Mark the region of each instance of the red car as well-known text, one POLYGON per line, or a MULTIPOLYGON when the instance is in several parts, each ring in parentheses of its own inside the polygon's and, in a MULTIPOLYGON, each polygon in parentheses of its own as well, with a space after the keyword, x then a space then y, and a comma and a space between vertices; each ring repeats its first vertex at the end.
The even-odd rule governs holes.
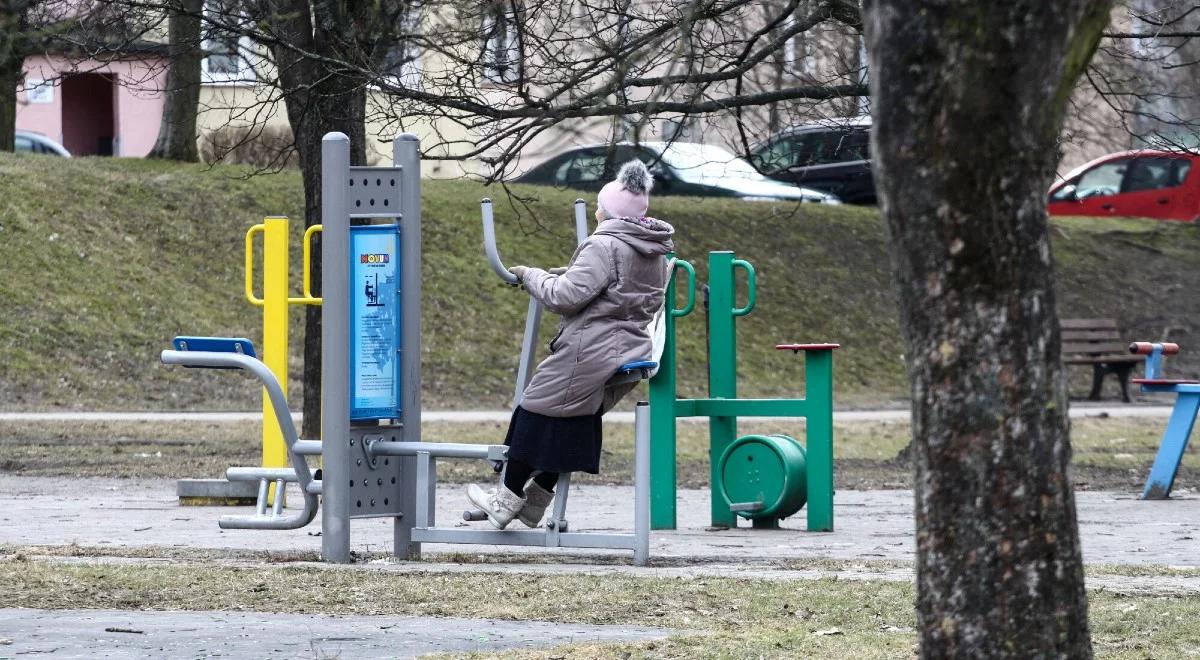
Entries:
POLYGON ((1199 156, 1188 153, 1146 150, 1137 150, 1107 155, 1075 169, 1050 189, 1048 207, 1049 215, 1102 216, 1129 216, 1188 222, 1195 222, 1200 216, 1200 167, 1193 166, 1199 156))

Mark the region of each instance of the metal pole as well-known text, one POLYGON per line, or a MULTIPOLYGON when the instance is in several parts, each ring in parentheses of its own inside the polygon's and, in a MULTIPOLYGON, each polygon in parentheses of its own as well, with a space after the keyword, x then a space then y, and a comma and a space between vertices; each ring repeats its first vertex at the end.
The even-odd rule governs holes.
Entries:
POLYGON ((331 485, 323 491, 322 524, 322 553, 325 561, 343 563, 350 562, 350 505, 347 484, 350 477, 349 426, 349 216, 347 208, 347 190, 350 162, 350 139, 342 133, 333 132, 324 136, 322 143, 322 174, 321 187, 323 235, 322 242, 322 401, 323 483, 331 485))
MULTIPOLYGON (((715 251, 709 253, 709 362, 709 396, 713 398, 736 399, 736 355, 735 298, 733 269, 734 253, 727 251, 715 251)), ((720 456, 736 437, 736 416, 710 417, 711 526, 736 527, 736 516, 730 512, 720 493, 723 487, 719 463, 720 456)))
POLYGON ((832 418, 833 350, 810 350, 805 352, 805 397, 809 412, 806 417, 807 531, 834 531, 834 488, 833 427, 832 418))
MULTIPOLYGON (((401 191, 400 210, 401 238, 400 291, 401 317, 401 438, 408 442, 421 442, 421 397, 422 381, 421 358, 421 266, 422 260, 420 143, 416 135, 403 133, 397 136, 393 144, 393 164, 402 168, 400 177, 401 191)), ((393 525, 394 555, 404 558, 418 558, 421 544, 414 544, 411 539, 411 529, 417 523, 410 514, 410 519, 396 518, 393 525)), ((411 460, 402 463, 402 478, 413 473, 411 460)), ((411 487, 405 484, 404 491, 417 487, 415 483, 411 487)))
POLYGON ((577 199, 574 206, 575 212, 576 233, 577 237, 577 244, 583 243, 587 238, 589 234, 588 228, 587 211, 587 206, 585 200, 581 199, 577 199))
MULTIPOLYGON (((288 380, 288 299, 289 259, 288 240, 289 220, 285 217, 267 217, 263 222, 263 362, 275 375, 284 390, 285 397, 288 380)), ((264 415, 263 428, 262 467, 278 468, 288 466, 287 448, 265 386, 262 393, 264 415)), ((274 484, 269 490, 269 499, 273 501, 282 496, 274 484)))
POLYGON ((635 545, 634 552, 634 564, 641 567, 647 564, 649 556, 650 502, 650 414, 648 402, 638 402, 635 408, 635 472, 634 477, 635 499, 634 526, 635 545))
POLYGON ((665 341, 658 371, 649 384, 649 396, 651 403, 649 414, 654 442, 648 463, 652 478, 653 490, 651 497, 651 524, 654 529, 675 529, 677 524, 676 500, 677 496, 676 452, 677 438, 675 409, 677 392, 676 379, 676 342, 675 333, 676 317, 674 308, 676 296, 675 272, 670 273, 664 301, 664 321, 665 341))

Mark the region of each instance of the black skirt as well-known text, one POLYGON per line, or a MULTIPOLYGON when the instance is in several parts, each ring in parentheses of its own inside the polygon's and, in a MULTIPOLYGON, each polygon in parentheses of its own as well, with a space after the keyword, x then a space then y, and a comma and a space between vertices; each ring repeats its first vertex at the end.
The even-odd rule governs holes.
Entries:
POLYGON ((514 411, 504 443, 509 446, 508 458, 523 462, 538 470, 558 473, 581 472, 598 474, 602 442, 602 413, 572 417, 552 417, 528 411, 518 406, 514 411))

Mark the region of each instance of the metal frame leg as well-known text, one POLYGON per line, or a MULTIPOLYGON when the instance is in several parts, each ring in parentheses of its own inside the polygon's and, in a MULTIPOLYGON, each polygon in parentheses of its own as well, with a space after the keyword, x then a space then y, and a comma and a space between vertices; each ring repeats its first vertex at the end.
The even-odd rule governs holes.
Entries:
POLYGON ((559 547, 560 540, 559 535, 569 530, 569 525, 565 517, 565 513, 569 494, 570 478, 570 473, 561 473, 558 481, 550 519, 546 524, 546 547, 559 547))
POLYGON ((1154 462, 1144 488, 1142 499, 1155 500, 1168 498, 1179 466, 1193 428, 1200 405, 1200 393, 1182 392, 1177 395, 1176 402, 1168 422, 1154 462))
POLYGON ((395 520, 394 529, 394 538, 395 556, 403 559, 414 560, 420 559, 421 549, 421 543, 412 541, 412 530, 416 525, 417 517, 416 456, 405 456, 397 458, 401 463, 400 477, 402 481, 401 496, 401 516, 395 520))
POLYGON ((650 503, 650 416, 649 405, 645 402, 638 402, 635 409, 634 485, 634 538, 634 565, 644 566, 648 563, 649 555, 650 503))

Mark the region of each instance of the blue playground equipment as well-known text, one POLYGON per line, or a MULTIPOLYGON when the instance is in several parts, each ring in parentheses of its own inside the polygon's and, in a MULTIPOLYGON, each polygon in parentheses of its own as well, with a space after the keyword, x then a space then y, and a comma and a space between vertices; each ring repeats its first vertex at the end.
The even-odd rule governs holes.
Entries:
POLYGON ((1158 500, 1168 498, 1200 407, 1200 380, 1165 379, 1162 369, 1164 356, 1179 354, 1179 345, 1172 343, 1133 342, 1129 347, 1130 353, 1146 356, 1144 377, 1132 379, 1133 383, 1140 385, 1143 393, 1176 393, 1176 401, 1165 430, 1154 462, 1143 490, 1142 499, 1158 500))

